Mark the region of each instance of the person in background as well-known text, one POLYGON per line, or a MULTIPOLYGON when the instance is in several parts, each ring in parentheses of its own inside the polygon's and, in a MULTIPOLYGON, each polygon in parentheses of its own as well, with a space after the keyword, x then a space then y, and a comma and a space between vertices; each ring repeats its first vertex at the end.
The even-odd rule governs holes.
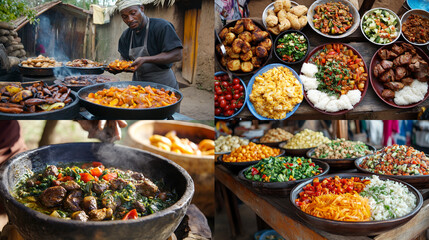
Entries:
POLYGON ((177 35, 174 26, 166 20, 158 18, 150 18, 145 15, 143 6, 139 0, 117 0, 116 5, 124 22, 129 28, 124 31, 119 39, 118 50, 124 60, 133 60, 133 65, 135 69, 133 76, 133 81, 146 81, 159 83, 178 89, 178 84, 173 71, 171 69, 172 64, 182 60, 182 45, 181 41, 177 35))
POLYGON ((35 49, 36 56, 45 54, 46 53, 44 45, 43 45, 39 39, 38 38, 35 49))

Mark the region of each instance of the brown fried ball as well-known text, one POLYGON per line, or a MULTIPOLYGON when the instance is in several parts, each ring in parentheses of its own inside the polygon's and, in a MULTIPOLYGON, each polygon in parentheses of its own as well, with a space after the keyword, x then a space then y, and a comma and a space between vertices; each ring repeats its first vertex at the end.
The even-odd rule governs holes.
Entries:
POLYGON ((261 46, 257 46, 256 49, 256 56, 259 58, 264 58, 268 56, 268 52, 266 48, 261 46))
POLYGON ((230 32, 228 33, 227 33, 225 37, 225 41, 226 45, 231 45, 234 40, 235 40, 236 36, 234 33, 230 32))
POLYGON ((280 33, 279 26, 278 24, 277 26, 273 27, 269 27, 266 29, 275 35, 278 35, 280 33))
POLYGON ((247 52, 251 51, 251 46, 249 42, 244 42, 242 46, 241 52, 243 53, 247 53, 247 52))
POLYGON ((232 59, 239 59, 240 55, 239 53, 235 53, 232 48, 231 46, 227 51, 228 56, 232 59))
POLYGON ((231 71, 237 71, 241 69, 241 67, 240 60, 236 59, 232 59, 234 60, 229 60, 227 63, 227 68, 231 71))
POLYGON ((233 41, 232 46, 232 51, 235 53, 240 53, 241 51, 242 45, 243 47, 244 41, 242 39, 238 38, 237 38, 233 41))
POLYGON ((245 30, 250 31, 254 31, 256 26, 252 20, 247 18, 245 18, 244 20, 243 18, 244 26, 245 30))
POLYGON ((248 53, 242 53, 240 54, 240 58, 241 60, 246 62, 247 61, 251 61, 253 55, 251 51, 246 52, 248 53))
POLYGON ((220 60, 220 64, 224 67, 226 67, 227 63, 230 59, 222 56, 220 60))
POLYGON ((228 28, 224 28, 219 32, 219 36, 221 40, 225 40, 226 34, 230 32, 228 28))
POLYGON ((254 56, 253 56, 251 60, 251 62, 255 68, 257 68, 261 67, 262 63, 262 59, 258 58, 254 56))
POLYGON ((255 42, 259 42, 263 40, 269 36, 269 33, 265 31, 256 31, 252 33, 252 40, 255 42))
POLYGON ((261 46, 267 49, 268 52, 270 50, 272 46, 272 42, 271 39, 267 38, 266 39, 260 42, 259 45, 260 46, 261 46))
POLYGON ((236 34, 239 34, 244 31, 244 25, 243 20, 240 19, 239 21, 238 19, 234 27, 233 28, 232 32, 236 34))
POLYGON ((241 70, 244 72, 249 72, 253 71, 253 64, 251 62, 247 61, 248 62, 242 62, 241 65, 241 70))
POLYGON ((248 31, 244 31, 238 35, 238 39, 239 38, 246 42, 251 42, 252 40, 252 36, 250 32, 248 31))

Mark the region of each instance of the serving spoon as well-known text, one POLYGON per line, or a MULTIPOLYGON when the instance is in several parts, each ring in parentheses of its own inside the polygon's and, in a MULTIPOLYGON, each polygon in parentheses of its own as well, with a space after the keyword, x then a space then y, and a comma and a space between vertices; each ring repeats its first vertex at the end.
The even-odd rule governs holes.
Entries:
MULTIPOLYGON (((220 49, 222 54, 225 58, 229 56, 228 55, 226 51, 226 49, 219 36, 217 32, 216 33, 216 29, 215 31, 214 29, 215 35, 220 44, 220 49)), ((233 81, 233 77, 231 72, 229 70, 227 66, 226 65, 225 69, 229 77, 229 81, 231 82, 233 81)))

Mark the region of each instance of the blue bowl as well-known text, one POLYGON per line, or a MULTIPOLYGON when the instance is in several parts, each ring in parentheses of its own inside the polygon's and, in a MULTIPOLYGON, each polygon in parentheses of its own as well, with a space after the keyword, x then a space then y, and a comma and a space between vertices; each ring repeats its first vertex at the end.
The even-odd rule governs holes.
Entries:
POLYGON ((427 1, 423 0, 407 0, 407 2, 408 6, 412 9, 421 9, 427 11, 429 11, 429 5, 427 1))
POLYGON ((294 114, 294 113, 298 108, 302 102, 297 104, 289 113, 287 113, 285 118, 281 119, 277 119, 267 118, 260 115, 257 112, 250 100, 249 97, 252 91, 255 78, 263 73, 264 73, 273 68, 278 67, 285 67, 289 69, 300 83, 301 85, 302 93, 304 93, 303 84, 299 77, 299 75, 291 68, 283 64, 276 63, 267 65, 255 73, 250 80, 247 87, 246 100, 248 107, 250 111, 257 119, 262 120, 283 120, 288 118, 294 114))
POLYGON ((282 239, 284 240, 284 238, 274 230, 267 230, 269 231, 265 231, 260 237, 259 240, 269 240, 273 239, 274 238, 268 238, 269 236, 273 236, 277 237, 275 238, 274 239, 278 240, 282 239))
MULTIPOLYGON (((246 103, 248 100, 248 95, 246 86, 243 80, 240 78, 234 75, 232 76, 240 79, 240 81, 244 88, 245 99, 243 103, 243 106, 236 112, 233 115, 229 116, 216 116, 215 114, 215 119, 226 120, 234 117, 238 115, 245 107, 246 103)), ((219 71, 215 73, 215 77, 216 76, 227 74, 228 73, 221 71, 219 71)))

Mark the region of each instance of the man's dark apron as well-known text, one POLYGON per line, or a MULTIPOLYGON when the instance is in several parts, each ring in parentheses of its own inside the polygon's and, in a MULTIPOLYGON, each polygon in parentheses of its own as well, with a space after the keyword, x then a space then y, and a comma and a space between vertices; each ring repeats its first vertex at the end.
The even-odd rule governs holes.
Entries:
MULTIPOLYGON (((174 88, 179 89, 178 83, 177 82, 174 73, 171 68, 165 69, 161 68, 155 64, 151 63, 144 63, 134 72, 133 77, 133 81, 141 81, 154 82, 169 86, 174 88)), ((131 35, 131 39, 129 49, 129 56, 133 61, 139 57, 150 56, 147 47, 147 41, 149 33, 149 28, 150 20, 146 15, 146 32, 144 40, 144 45, 140 47, 132 48, 133 36, 134 32, 132 31, 131 35)))

